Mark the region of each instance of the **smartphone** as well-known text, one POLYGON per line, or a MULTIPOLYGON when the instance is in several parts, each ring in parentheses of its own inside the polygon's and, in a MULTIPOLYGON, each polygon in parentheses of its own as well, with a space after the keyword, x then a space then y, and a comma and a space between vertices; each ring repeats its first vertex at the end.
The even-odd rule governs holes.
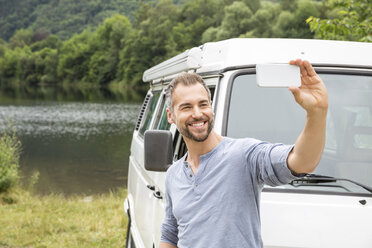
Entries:
POLYGON ((285 64, 274 64, 256 64, 256 77, 258 86, 263 87, 291 87, 289 86, 299 87, 301 84, 300 70, 299 66, 295 65, 285 64))

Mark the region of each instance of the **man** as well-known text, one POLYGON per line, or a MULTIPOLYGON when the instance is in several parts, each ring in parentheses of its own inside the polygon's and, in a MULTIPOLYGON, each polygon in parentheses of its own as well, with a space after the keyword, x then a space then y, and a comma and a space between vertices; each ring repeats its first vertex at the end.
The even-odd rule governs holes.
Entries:
POLYGON ((160 248, 178 247, 183 248, 195 248, 262 247, 259 210, 260 193, 264 184, 275 186, 288 183, 302 174, 312 172, 320 161, 325 142, 326 119, 328 104, 327 89, 308 61, 290 60, 290 64, 299 66, 301 73, 301 88, 289 88, 298 104, 305 109, 307 114, 305 126, 293 147, 280 144, 270 144, 249 138, 243 139, 233 139, 221 136, 213 130, 214 115, 211 104, 210 92, 199 76, 195 74, 184 73, 174 79, 167 88, 167 107, 168 121, 175 124, 182 135, 188 149, 188 153, 168 169, 166 180, 166 212, 162 227, 162 234, 160 248))

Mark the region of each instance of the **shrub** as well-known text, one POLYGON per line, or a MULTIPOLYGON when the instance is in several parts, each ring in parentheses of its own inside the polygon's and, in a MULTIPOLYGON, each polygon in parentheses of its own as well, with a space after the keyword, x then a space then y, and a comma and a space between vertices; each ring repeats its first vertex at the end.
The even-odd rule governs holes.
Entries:
POLYGON ((19 175, 18 171, 19 165, 19 160, 21 145, 14 131, 8 132, 10 131, 0 131, 0 193, 6 192, 17 184, 19 179, 19 175))

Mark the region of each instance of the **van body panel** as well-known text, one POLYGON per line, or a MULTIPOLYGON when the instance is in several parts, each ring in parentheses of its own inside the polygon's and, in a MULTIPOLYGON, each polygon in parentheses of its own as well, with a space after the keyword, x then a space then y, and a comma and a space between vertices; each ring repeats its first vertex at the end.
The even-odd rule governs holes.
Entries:
MULTIPOLYGON (((128 203, 129 211, 129 215, 130 219, 129 224, 130 222, 130 227, 128 226, 129 230, 130 228, 130 233, 126 233, 133 236, 132 237, 137 248, 144 248, 146 247, 143 243, 141 235, 140 230, 137 225, 136 218, 134 218, 136 210, 135 211, 134 203, 135 201, 132 193, 130 192, 136 192, 135 181, 137 180, 131 180, 129 176, 128 179, 128 194, 126 199, 128 203)), ((128 176, 131 175, 136 175, 134 174, 133 173, 133 166, 129 166, 128 172, 128 176)))
POLYGON ((294 194, 263 192, 261 195, 261 210, 262 236, 265 246, 270 247, 294 247, 298 248, 307 247, 336 247, 340 248, 345 247, 371 247, 372 241, 372 231, 371 227, 372 219, 372 195, 369 197, 363 197, 332 195, 302 194, 294 194), (367 204, 363 205, 358 201, 366 200, 367 204))
POLYGON ((149 206, 151 206, 153 201, 152 192, 146 186, 151 184, 148 181, 143 175, 146 175, 142 171, 143 169, 135 161, 132 156, 130 159, 130 174, 127 176, 135 178, 134 180, 131 180, 128 186, 128 191, 135 192, 132 196, 133 198, 131 208, 136 209, 131 216, 131 221, 134 221, 139 231, 140 237, 143 242, 144 247, 150 247, 152 243, 151 236, 153 229, 146 223, 151 220, 153 215, 152 210, 149 206))

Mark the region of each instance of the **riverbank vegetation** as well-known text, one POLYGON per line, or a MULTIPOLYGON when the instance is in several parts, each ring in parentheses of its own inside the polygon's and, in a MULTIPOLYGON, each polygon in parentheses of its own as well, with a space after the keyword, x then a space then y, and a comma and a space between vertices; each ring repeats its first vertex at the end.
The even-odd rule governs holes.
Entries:
POLYGON ((21 178, 19 171, 19 157, 21 150, 21 145, 11 127, 0 132, 0 238, 0 247, 121 247, 125 246, 127 220, 124 213, 122 203, 126 196, 126 189, 119 189, 102 195, 84 196, 64 196, 60 194, 52 194, 41 196, 33 193, 33 186, 37 180, 39 174, 35 174, 29 179, 21 178))
MULTIPOLYGON (((21 146, 19 141, 13 128, 9 127, 5 127, 4 130, 0 131, 0 194, 6 194, 12 189, 18 185, 19 181, 19 172, 18 170, 19 166, 19 162, 20 152, 21 146)), ((11 125, 5 124, 7 126, 11 125)))
MULTIPOLYGON (((15 31, 8 41, 0 40, 0 86, 18 90, 25 85, 31 86, 68 84, 75 85, 84 84, 120 88, 126 99, 141 99, 148 86, 141 81, 144 70, 187 49, 206 42, 215 41, 236 37, 280 38, 324 38, 367 41, 371 40, 371 6, 367 0, 350 1, 344 0, 325 2, 309 0, 283 0, 277 1, 243 0, 239 1, 227 0, 198 0, 182 1, 160 0, 156 2, 140 2, 136 11, 131 12, 129 20, 125 15, 115 14, 108 18, 96 28, 93 24, 79 26, 85 28, 81 33, 79 29, 66 29, 67 34, 61 32, 59 28, 54 29, 50 26, 42 26, 42 22, 35 21, 26 28, 15 31), (350 32, 350 27, 355 27, 350 32)), ((85 9, 77 3, 78 7, 64 17, 58 17, 54 22, 70 22, 72 26, 85 9)), ((109 15, 116 12, 112 9, 101 16, 109 15)), ((95 1, 91 0, 86 8, 90 9, 95 1)), ((120 7, 117 7, 117 12, 120 13, 120 7)), ((42 15, 36 15, 38 20, 42 15)), ((48 22, 53 22, 51 17, 48 22)), ((97 21, 102 19, 92 18, 97 21)))
POLYGON ((17 189, 12 192, 13 198, 15 197, 16 201, 10 204, 0 199, 0 247, 69 247, 73 248, 88 247, 125 247, 127 220, 124 213, 122 204, 126 194, 126 190, 120 190, 102 195, 86 196, 72 196, 66 197, 54 194, 43 196, 34 195, 24 190, 17 189))

